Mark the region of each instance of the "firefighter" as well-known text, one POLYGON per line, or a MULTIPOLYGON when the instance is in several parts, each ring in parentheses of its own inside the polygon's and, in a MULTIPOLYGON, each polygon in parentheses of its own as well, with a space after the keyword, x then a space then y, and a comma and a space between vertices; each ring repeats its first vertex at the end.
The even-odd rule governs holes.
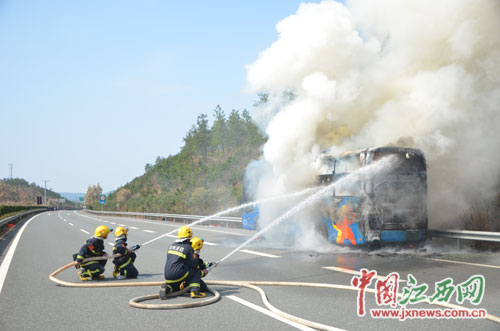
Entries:
POLYGON ((108 256, 104 249, 104 241, 112 230, 106 226, 102 225, 96 228, 94 232, 94 236, 86 241, 76 256, 75 268, 83 268, 77 273, 82 281, 86 281, 90 279, 104 279, 104 273, 107 260, 108 259, 83 262, 84 259, 94 257, 108 256))
POLYGON ((198 259, 191 245, 192 230, 186 226, 182 226, 178 231, 178 239, 168 248, 167 257, 164 270, 165 283, 161 287, 159 294, 160 299, 165 300, 168 294, 182 290, 186 286, 190 286, 191 298, 201 298, 206 296, 206 293, 200 291, 201 272, 198 269, 198 259))
POLYGON ((118 274, 119 274, 127 278, 136 278, 138 275, 138 271, 134 265, 136 257, 134 250, 138 249, 139 244, 135 246, 131 249, 127 248, 127 234, 128 232, 126 228, 120 226, 116 228, 115 233, 115 244, 113 248, 113 254, 121 254, 122 256, 113 259, 114 266, 113 277, 116 278, 118 274))
MULTIPOLYGON (((204 240, 197 237, 193 237, 191 240, 191 245, 193 249, 198 261, 198 265, 197 269, 200 273, 201 278, 205 277, 208 273, 208 269, 209 269, 215 264, 211 262, 204 263, 204 262, 200 257, 200 250, 202 249, 204 240)), ((200 291, 202 292, 206 292, 209 290, 208 289, 204 281, 200 279, 200 291)))

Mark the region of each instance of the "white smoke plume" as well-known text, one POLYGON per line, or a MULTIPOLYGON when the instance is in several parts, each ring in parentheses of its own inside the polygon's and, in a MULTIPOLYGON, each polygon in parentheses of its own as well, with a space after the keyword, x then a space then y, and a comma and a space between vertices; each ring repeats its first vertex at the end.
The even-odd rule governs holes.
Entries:
POLYGON ((301 5, 296 13, 277 23, 278 39, 247 67, 248 89, 253 92, 268 93, 269 101, 255 111, 254 116, 269 138, 262 152, 268 170, 256 187, 258 197, 278 194, 311 185, 317 173, 313 162, 320 152, 327 149, 341 151, 393 144, 423 149, 428 161, 430 225, 455 219, 471 200, 489 198, 500 178, 500 0, 406 0, 382 0, 372 1, 352 0, 343 4, 333 1, 301 5))

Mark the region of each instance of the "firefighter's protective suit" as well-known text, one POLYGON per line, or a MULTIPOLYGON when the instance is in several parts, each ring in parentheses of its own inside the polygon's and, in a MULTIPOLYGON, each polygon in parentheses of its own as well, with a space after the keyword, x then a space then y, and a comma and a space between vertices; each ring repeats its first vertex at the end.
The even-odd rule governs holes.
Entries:
POLYGON ((79 273, 81 280, 88 280, 88 278, 95 279, 101 279, 105 277, 101 275, 104 273, 107 260, 88 261, 83 263, 81 262, 86 258, 95 257, 107 255, 108 254, 104 251, 104 247, 103 238, 93 237, 86 241, 86 242, 81 248, 76 257, 76 261, 82 269, 79 273))
POLYGON ((138 271, 134 265, 135 260, 136 256, 135 252, 129 250, 126 243, 127 237, 117 237, 115 240, 115 244, 113 248, 113 254, 122 254, 122 256, 113 259, 113 263, 115 264, 115 268, 113 274, 114 278, 118 274, 119 274, 128 278, 136 278, 138 275, 138 271))
POLYGON ((104 250, 104 240, 112 230, 107 227, 102 225, 97 227, 94 232, 94 236, 86 241, 74 258, 75 258, 75 268, 83 268, 78 273, 81 280, 85 281, 89 279, 103 279, 104 275, 101 274, 105 272, 106 259, 102 260, 89 261, 83 262, 83 260, 87 258, 104 256, 108 254, 104 250))

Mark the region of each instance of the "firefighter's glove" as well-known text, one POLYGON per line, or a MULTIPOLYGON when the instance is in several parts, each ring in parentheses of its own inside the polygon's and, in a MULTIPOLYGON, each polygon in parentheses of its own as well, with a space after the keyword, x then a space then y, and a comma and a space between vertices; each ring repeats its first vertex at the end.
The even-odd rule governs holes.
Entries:
POLYGON ((81 265, 81 263, 79 262, 75 262, 74 266, 75 266, 76 269, 79 269, 81 265))
POLYGON ((208 273, 209 271, 207 269, 203 269, 205 270, 202 270, 201 277, 205 277, 208 273))

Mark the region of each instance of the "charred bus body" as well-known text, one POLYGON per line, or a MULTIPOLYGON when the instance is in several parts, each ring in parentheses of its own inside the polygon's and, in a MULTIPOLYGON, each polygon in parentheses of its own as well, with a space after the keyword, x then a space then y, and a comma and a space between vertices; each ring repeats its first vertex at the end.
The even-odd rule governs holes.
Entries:
POLYGON ((346 185, 337 185, 332 195, 325 198, 321 201, 319 207, 321 222, 317 228, 331 241, 343 245, 365 245, 376 246, 389 243, 418 243, 426 240, 428 224, 427 209, 427 182, 426 161, 423 153, 419 149, 396 147, 379 147, 344 153, 340 156, 324 155, 321 159, 323 172, 317 177, 320 184, 329 184, 358 170, 386 157, 390 157, 391 166, 358 178, 346 185))

